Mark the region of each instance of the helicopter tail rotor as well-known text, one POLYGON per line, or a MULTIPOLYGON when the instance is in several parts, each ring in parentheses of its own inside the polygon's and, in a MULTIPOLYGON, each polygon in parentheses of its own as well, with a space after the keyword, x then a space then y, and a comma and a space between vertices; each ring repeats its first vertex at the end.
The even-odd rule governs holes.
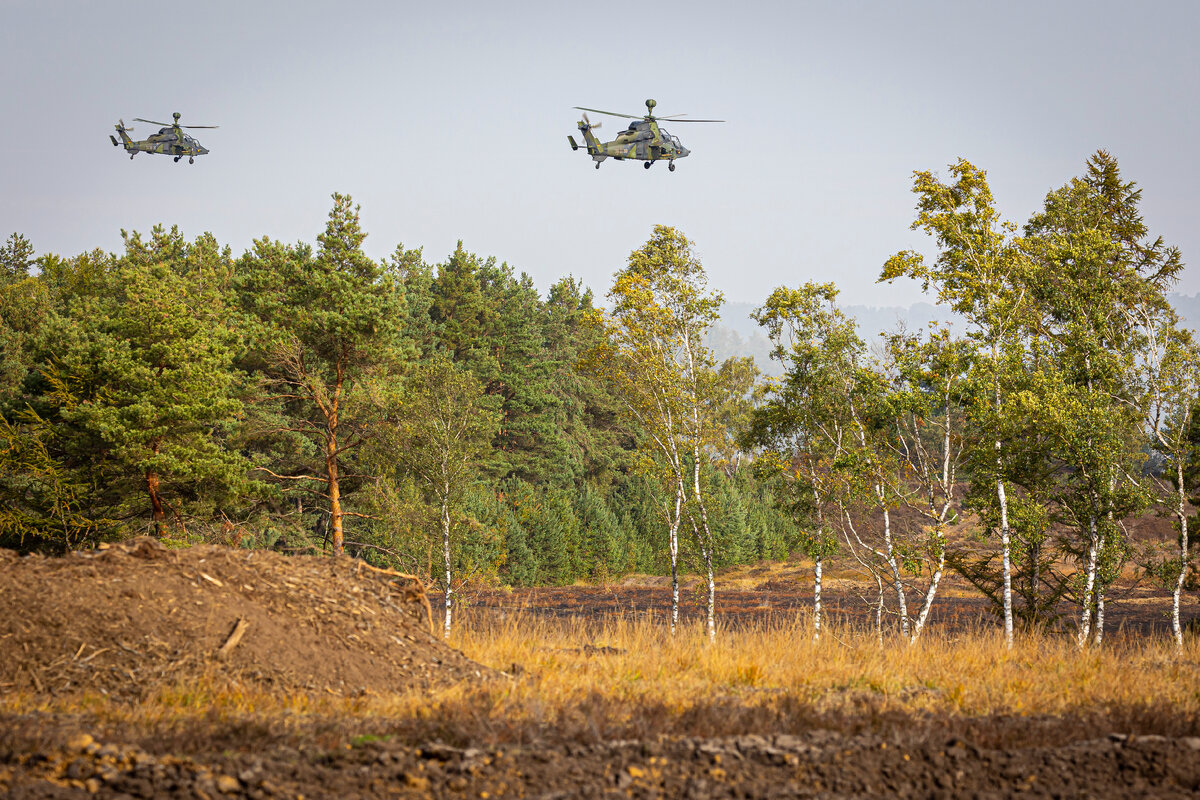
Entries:
POLYGON ((585 111, 582 115, 582 120, 585 126, 590 129, 598 129, 602 127, 602 122, 591 123, 589 117, 585 111))
MULTIPOLYGON (((123 144, 127 148, 133 143, 128 134, 128 131, 122 118, 114 127, 120 138, 120 144, 123 144)), ((117 139, 110 134, 110 139, 114 145, 119 145, 117 139)))

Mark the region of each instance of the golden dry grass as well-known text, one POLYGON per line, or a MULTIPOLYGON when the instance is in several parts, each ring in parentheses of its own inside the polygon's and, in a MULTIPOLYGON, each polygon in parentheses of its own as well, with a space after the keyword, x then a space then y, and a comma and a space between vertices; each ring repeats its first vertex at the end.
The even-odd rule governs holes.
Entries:
POLYGON ((839 707, 871 696, 877 709, 946 714, 1059 714, 1091 706, 1168 703, 1185 713, 1200 714, 1200 642, 1191 637, 1180 654, 1170 642, 1123 639, 1083 653, 1066 637, 1028 636, 1008 652, 998 631, 981 631, 948 638, 931 629, 915 646, 896 638, 879 645, 872 630, 827 629, 816 643, 805 618, 720 630, 711 646, 699 626, 683 627, 675 637, 659 622, 618 618, 600 623, 580 624, 525 615, 500 616, 479 611, 455 632, 452 642, 474 660, 504 671, 517 664, 524 672, 512 691, 525 691, 555 705, 567 705, 595 692, 634 705, 653 700, 680 709, 717 697, 734 697, 751 704, 758 697, 786 695, 819 708, 839 707))
POLYGON ((881 719, 968 720, 1000 716, 1093 719, 1114 727, 1121 719, 1148 732, 1169 716, 1172 731, 1192 730, 1200 724, 1200 644, 1194 637, 1179 654, 1169 641, 1110 640, 1102 649, 1081 652, 1067 638, 1034 636, 1019 639, 1011 653, 991 630, 945 638, 933 629, 914 647, 895 639, 880 646, 870 630, 832 629, 814 643, 805 618, 718 631, 717 642, 710 645, 698 626, 690 625, 673 637, 661 620, 617 618, 586 623, 475 609, 463 614, 450 642, 476 661, 504 673, 494 680, 449 688, 431 695, 372 693, 357 698, 278 694, 217 678, 165 691, 136 704, 118 704, 96 696, 50 699, 11 694, 0 698, 0 712, 82 713, 110 724, 160 729, 218 722, 245 726, 249 719, 280 736, 324 726, 364 734, 464 742, 529 741, 545 738, 625 739, 669 735, 707 736, 794 731, 817 725, 853 730, 881 719))

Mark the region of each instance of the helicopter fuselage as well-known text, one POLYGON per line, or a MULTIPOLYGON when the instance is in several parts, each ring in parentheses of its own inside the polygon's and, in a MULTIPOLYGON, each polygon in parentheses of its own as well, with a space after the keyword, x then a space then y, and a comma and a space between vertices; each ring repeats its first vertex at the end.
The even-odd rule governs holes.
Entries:
MULTIPOLYGON (((613 140, 608 142, 600 142, 591 131, 591 125, 581 121, 578 126, 586 141, 587 151, 597 164, 608 158, 619 160, 641 160, 649 163, 660 160, 672 161, 688 156, 690 151, 682 145, 679 139, 659 127, 655 121, 637 121, 632 123, 613 140)), ((577 149, 574 139, 570 139, 573 148, 577 149)))
POLYGON ((122 124, 115 126, 121 138, 119 143, 115 137, 109 136, 113 144, 123 146, 125 151, 131 153, 131 158, 139 152, 162 154, 174 157, 176 161, 185 156, 189 157, 189 161, 196 156, 208 154, 209 150, 201 145, 195 138, 171 127, 160 128, 159 132, 143 140, 134 140, 128 135, 128 131, 122 124))

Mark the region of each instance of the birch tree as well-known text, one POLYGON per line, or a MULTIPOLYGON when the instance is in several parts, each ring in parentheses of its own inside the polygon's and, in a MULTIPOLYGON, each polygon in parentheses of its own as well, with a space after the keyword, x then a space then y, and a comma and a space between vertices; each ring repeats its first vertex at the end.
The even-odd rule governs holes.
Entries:
POLYGON ((1004 221, 996 210, 985 172, 963 158, 949 167, 953 182, 948 184, 929 171, 916 171, 912 191, 918 195, 918 216, 911 227, 935 237, 939 252, 932 264, 916 251, 903 251, 891 257, 884 266, 879 280, 909 277, 921 280, 924 289, 935 288, 939 300, 970 323, 969 335, 983 350, 974 365, 988 391, 979 395, 971 416, 981 432, 982 446, 993 451, 977 461, 980 471, 989 474, 998 511, 998 525, 1001 544, 1003 612, 1006 644, 1013 647, 1013 621, 1010 525, 1005 473, 1005 442, 999 430, 1008 382, 1006 371, 1014 361, 1014 351, 1018 351, 1026 302, 1025 275, 1029 267, 1014 225, 1004 221))
MULTIPOLYGON (((834 305, 838 292, 833 284, 807 283, 797 289, 777 288, 754 314, 774 344, 773 356, 782 362, 786 372, 755 421, 760 442, 795 447, 794 452, 779 456, 801 473, 813 493, 819 532, 824 533, 827 508, 834 511, 848 551, 873 577, 880 589, 877 619, 881 626, 884 583, 894 592, 902 632, 909 637, 909 616, 900 554, 894 534, 890 512, 896 501, 894 469, 897 463, 881 438, 887 435, 891 414, 884 377, 867 360, 865 345, 856 333, 855 323, 834 305), (879 528, 870 534, 856 518, 860 502, 879 515, 879 528)), ((819 590, 819 559, 814 584, 814 600, 819 590)))
POLYGON ((965 409, 968 401, 971 348, 967 342, 953 338, 948 327, 932 327, 927 337, 895 333, 886 338, 886 348, 892 375, 891 406, 896 410, 895 434, 888 444, 904 466, 894 493, 919 514, 924 523, 921 537, 907 543, 904 561, 911 571, 928 571, 920 610, 912 621, 910 641, 915 642, 924 628, 935 599, 946 564, 946 529, 958 520, 958 477, 965 446, 963 432, 965 409))
POLYGON ((617 273, 608 297, 614 306, 609 314, 596 316, 606 335, 584 358, 584 367, 608 379, 628 416, 639 426, 666 477, 670 497, 664 510, 667 527, 672 587, 671 632, 677 629, 679 602, 679 530, 685 519, 692 530, 705 565, 707 589, 707 628, 710 639, 715 636, 715 610, 714 541, 709 522, 703 483, 710 434, 709 397, 715 386, 712 353, 703 343, 704 335, 717 319, 723 295, 708 288, 706 274, 689 241, 680 231, 659 224, 646 244, 631 254, 626 268, 617 273))
POLYGON ((793 523, 801 532, 799 543, 803 553, 814 560, 813 587, 813 640, 819 641, 823 619, 822 586, 824 560, 837 552, 837 542, 828 518, 834 507, 831 453, 812 416, 814 409, 803 392, 792 392, 786 382, 772 379, 765 386, 765 401, 752 412, 750 426, 743 435, 744 446, 760 449, 754 461, 754 473, 758 480, 768 482, 775 488, 776 501, 789 515, 793 523))
POLYGON ((1191 331, 1182 327, 1175 312, 1143 309, 1140 316, 1147 338, 1139 377, 1144 399, 1146 435, 1151 447, 1164 461, 1161 477, 1150 474, 1155 490, 1153 495, 1156 505, 1173 516, 1178 527, 1178 563, 1167 562, 1166 572, 1174 571, 1172 591, 1172 631, 1178 651, 1183 651, 1183 632, 1180 617, 1181 594, 1190 565, 1189 512, 1189 496, 1197 491, 1189 465, 1200 459, 1200 444, 1193 438, 1200 418, 1200 348, 1194 340, 1191 331))
POLYGON ((478 380, 443 357, 438 357, 419 367, 406 383, 394 451, 399 461, 418 479, 432 504, 437 508, 441 544, 445 608, 444 619, 444 637, 449 638, 452 623, 453 589, 452 521, 467 489, 478 474, 490 452, 491 442, 500 425, 497 398, 485 394, 478 380))
POLYGON ((1103 637, 1106 588, 1119 569, 1120 557, 1126 546, 1121 519, 1144 508, 1147 499, 1131 476, 1141 460, 1140 414, 1134 376, 1148 333, 1137 321, 1139 308, 1164 315, 1170 311, 1164 294, 1183 266, 1178 249, 1166 246, 1161 238, 1151 239, 1138 207, 1142 191, 1122 177, 1115 158, 1101 150, 1088 159, 1086 173, 1047 195, 1043 211, 1033 216, 1025 228, 1025 246, 1035 266, 1029 282, 1057 374, 1058 389, 1047 401, 1060 411, 1059 457, 1063 465, 1059 506, 1079 535, 1083 567, 1078 641, 1082 647, 1092 633, 1098 645, 1103 637))

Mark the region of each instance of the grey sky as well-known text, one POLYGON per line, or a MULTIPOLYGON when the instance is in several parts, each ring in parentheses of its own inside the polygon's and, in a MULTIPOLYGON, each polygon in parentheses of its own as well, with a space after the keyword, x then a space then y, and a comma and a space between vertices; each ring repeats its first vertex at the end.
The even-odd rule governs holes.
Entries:
MULTIPOLYGON (((929 249, 928 239, 907 229, 913 217, 912 170, 944 168, 960 155, 985 168, 1005 216, 1021 223, 1099 147, 1116 154, 1126 177, 1140 183, 1150 229, 1181 248, 1186 262, 1199 259, 1200 142, 1200 2, 785 2, 699 3, 285 2, 115 3, 0 0, 0 102, 6 123, 0 137, 0 237, 19 230, 43 253, 120 248, 120 230, 177 224, 189 239, 207 230, 240 254, 255 237, 315 241, 337 190, 361 203, 369 254, 381 258, 401 242, 440 262, 461 238, 468 249, 532 274, 540 290, 570 272, 604 295, 613 273, 659 222, 676 226, 694 239, 714 284, 731 299, 759 303, 776 284, 836 280, 846 303, 898 306, 919 300, 919 287, 874 285, 882 261, 899 248, 929 249), (658 100, 657 112, 729 119, 726 125, 677 125, 670 128, 693 152, 675 171, 608 160, 599 170, 567 144, 581 105, 637 114, 648 96, 658 100), (119 116, 142 138, 155 129, 131 118, 167 119, 178 109, 184 124, 220 124, 220 130, 194 132, 211 153, 192 164, 143 154, 131 161, 107 139, 119 116)), ((1179 291, 1200 292, 1197 269, 1188 267, 1179 291)), ((620 121, 608 118, 601 135, 619 131, 620 121)))

